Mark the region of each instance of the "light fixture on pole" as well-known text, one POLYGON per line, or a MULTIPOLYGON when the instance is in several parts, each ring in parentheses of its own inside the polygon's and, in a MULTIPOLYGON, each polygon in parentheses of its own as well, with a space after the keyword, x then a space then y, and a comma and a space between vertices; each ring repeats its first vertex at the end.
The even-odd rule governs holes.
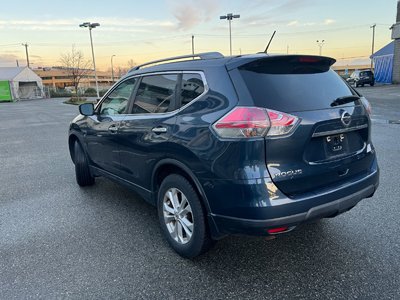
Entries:
POLYGON ((319 54, 321 57, 322 53, 322 48, 325 42, 325 40, 318 40, 316 41, 319 47, 319 54))
POLYGON ((232 57, 232 40, 231 27, 231 23, 232 19, 236 18, 240 18, 240 15, 234 15, 231 13, 226 14, 228 15, 220 16, 220 19, 227 19, 229 23, 229 30, 230 46, 230 54, 232 57))
POLYGON ((96 69, 95 58, 93 45, 92 34, 91 32, 93 28, 100 26, 100 24, 99 23, 95 23, 85 22, 79 25, 81 27, 85 27, 89 28, 90 40, 91 44, 92 56, 94 70, 96 86, 97 98, 100 98, 99 91, 97 74, 96 69))
POLYGON ((112 80, 113 85, 114 83, 114 74, 113 61, 113 57, 117 56, 116 55, 112 55, 111 58, 111 66, 112 80))

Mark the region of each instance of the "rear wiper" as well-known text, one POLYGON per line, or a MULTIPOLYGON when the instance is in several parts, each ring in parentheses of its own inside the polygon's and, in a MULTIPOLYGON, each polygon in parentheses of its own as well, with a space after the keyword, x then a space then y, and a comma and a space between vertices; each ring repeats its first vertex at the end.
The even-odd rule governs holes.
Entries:
POLYGON ((332 107, 345 104, 348 103, 359 100, 360 98, 359 96, 351 95, 350 96, 346 96, 340 97, 333 101, 330 106, 332 107))

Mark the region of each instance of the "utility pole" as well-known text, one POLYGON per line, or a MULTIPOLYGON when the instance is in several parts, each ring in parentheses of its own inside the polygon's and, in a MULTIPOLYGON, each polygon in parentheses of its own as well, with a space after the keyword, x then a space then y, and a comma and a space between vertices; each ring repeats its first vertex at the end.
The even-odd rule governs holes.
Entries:
MULTIPOLYGON (((374 46, 375 34, 375 30, 376 24, 373 25, 369 27, 373 29, 372 42, 372 53, 371 55, 375 54, 374 53, 374 46)), ((370 68, 372 72, 373 66, 373 59, 371 56, 371 64, 370 68)))
POLYGON ((30 65, 29 61, 28 48, 28 44, 26 43, 21 45, 25 47, 26 55, 27 66, 29 69, 30 65))
POLYGON ((232 56, 232 40, 231 27, 231 23, 232 19, 236 18, 240 18, 240 15, 233 15, 232 13, 228 13, 228 14, 224 16, 220 16, 220 19, 227 19, 229 23, 229 30, 230 46, 230 56, 232 56))
POLYGON ((194 36, 193 34, 191 38, 192 38, 191 42, 192 40, 192 55, 194 56, 195 51, 194 50, 194 36))

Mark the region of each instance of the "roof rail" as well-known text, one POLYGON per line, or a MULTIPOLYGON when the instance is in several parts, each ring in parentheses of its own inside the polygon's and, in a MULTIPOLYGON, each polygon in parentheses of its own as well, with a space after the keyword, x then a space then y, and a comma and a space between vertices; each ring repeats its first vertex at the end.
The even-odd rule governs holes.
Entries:
POLYGON ((143 67, 145 66, 159 63, 164 62, 176 60, 191 58, 210 59, 216 59, 225 57, 220 53, 218 52, 206 52, 204 53, 203 53, 179 56, 173 57, 157 60, 152 61, 136 66, 131 69, 130 69, 128 73, 134 71, 138 70, 143 67))

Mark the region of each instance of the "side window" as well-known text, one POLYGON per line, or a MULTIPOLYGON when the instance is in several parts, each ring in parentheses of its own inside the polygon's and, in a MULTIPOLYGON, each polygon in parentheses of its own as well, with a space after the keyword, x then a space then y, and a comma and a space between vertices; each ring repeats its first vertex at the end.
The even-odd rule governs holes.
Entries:
POLYGON ((104 99, 102 103, 99 111, 101 115, 113 115, 124 114, 130 98, 133 91, 136 80, 136 78, 132 78, 123 82, 118 86, 104 99))
POLYGON ((175 92, 177 81, 178 75, 174 74, 161 74, 159 75, 152 75, 143 77, 138 89, 133 106, 132 114, 155 113, 163 113, 168 112, 174 110, 175 102, 175 92))
POLYGON ((184 106, 199 96, 204 92, 204 84, 202 78, 200 74, 183 74, 182 78, 181 93, 181 106, 184 106))

